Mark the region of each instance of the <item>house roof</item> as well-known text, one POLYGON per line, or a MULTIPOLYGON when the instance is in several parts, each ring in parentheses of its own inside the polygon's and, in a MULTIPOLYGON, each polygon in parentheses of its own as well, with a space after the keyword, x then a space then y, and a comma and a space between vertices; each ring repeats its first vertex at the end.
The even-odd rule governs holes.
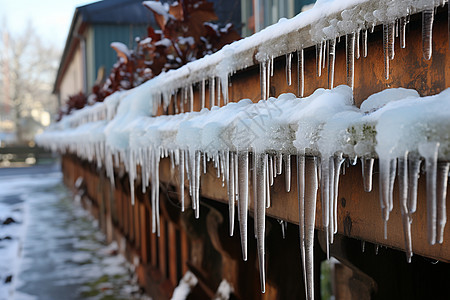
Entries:
POLYGON ((143 9, 142 0, 104 0, 78 7, 76 10, 75 14, 81 16, 83 22, 90 23, 96 23, 127 24, 148 24, 154 21, 153 15, 148 9, 143 9))
POLYGON ((74 13, 66 42, 53 88, 53 93, 57 93, 63 76, 66 69, 73 54, 79 43, 83 33, 87 25, 98 24, 102 24, 123 25, 127 24, 138 25, 150 25, 155 28, 156 24, 153 15, 149 10, 144 8, 142 4, 142 0, 104 0, 81 6, 76 8, 74 13))

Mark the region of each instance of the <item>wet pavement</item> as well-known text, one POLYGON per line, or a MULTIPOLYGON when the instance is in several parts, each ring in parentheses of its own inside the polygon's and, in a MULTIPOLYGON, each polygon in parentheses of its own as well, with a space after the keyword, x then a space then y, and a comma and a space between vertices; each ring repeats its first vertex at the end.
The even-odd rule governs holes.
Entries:
POLYGON ((46 299, 146 299, 141 294, 133 276, 132 268, 121 255, 117 255, 117 247, 114 243, 110 245, 104 244, 104 237, 100 232, 95 221, 73 200, 70 192, 62 183, 62 175, 57 165, 15 169, 0 169, 0 299, 46 299))

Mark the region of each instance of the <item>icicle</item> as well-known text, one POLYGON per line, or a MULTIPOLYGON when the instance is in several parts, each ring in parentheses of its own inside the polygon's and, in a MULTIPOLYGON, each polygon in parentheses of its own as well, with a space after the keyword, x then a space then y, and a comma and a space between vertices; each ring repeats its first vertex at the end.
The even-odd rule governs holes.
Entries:
POLYGON ((291 155, 289 154, 285 154, 285 184, 286 192, 290 192, 291 188, 291 155))
POLYGON ((299 97, 303 97, 304 95, 304 50, 302 49, 298 51, 297 52, 297 74, 298 78, 297 93, 299 97))
POLYGON ((397 161, 396 159, 392 159, 390 162, 389 171, 389 211, 392 211, 393 207, 393 192, 395 177, 396 177, 397 161))
POLYGON ((408 212, 410 215, 416 211, 417 205, 417 198, 418 182, 421 162, 420 158, 416 155, 409 153, 408 158, 408 202, 407 204, 408 212))
POLYGON ((292 53, 288 53, 287 55, 286 53, 286 79, 288 86, 291 86, 292 82, 292 53))
POLYGON ((257 230, 257 249, 258 253, 259 265, 261 288, 262 293, 265 293, 265 234, 266 202, 266 189, 267 181, 266 177, 267 175, 266 171, 267 167, 267 154, 256 154, 256 161, 255 163, 256 167, 255 172, 256 178, 255 199, 255 203, 257 230))
POLYGON ((298 196, 299 218, 299 223, 300 245, 301 255, 303 271, 304 282, 306 297, 308 300, 308 291, 307 289, 308 285, 309 273, 307 273, 306 264, 305 231, 305 155, 297 155, 296 159, 297 165, 297 190, 298 196))
POLYGON ((449 162, 437 162, 437 183, 436 190, 437 196, 436 194, 437 200, 437 236, 436 241, 442 245, 444 236, 444 230, 446 223, 447 219, 446 215, 447 213, 446 206, 447 186, 450 164, 449 162))
POLYGON ((200 150, 195 152, 194 163, 194 168, 193 172, 194 176, 194 198, 196 202, 196 209, 197 207, 196 214, 196 218, 199 218, 200 207, 199 198, 200 178, 200 166, 201 154, 200 150))
POLYGON ((276 158, 276 163, 277 161, 276 167, 277 165, 276 171, 276 175, 280 175, 282 172, 283 159, 283 155, 282 153, 278 153, 275 158, 276 158))
POLYGON ((267 67, 266 62, 261 62, 260 65, 260 85, 261 95, 261 99, 266 100, 267 98, 267 78, 266 80, 267 72, 267 67))
POLYGON ((402 217, 403 229, 404 233, 405 249, 407 258, 407 262, 410 263, 412 255, 413 255, 412 250, 411 227, 411 217, 408 211, 407 203, 408 195, 408 170, 407 157, 409 153, 405 152, 404 156, 398 158, 398 175, 399 197, 402 217))
POLYGON ((362 54, 364 58, 367 57, 368 51, 367 43, 368 37, 368 33, 367 29, 363 29, 365 30, 362 30, 362 54))
POLYGON ((427 9, 422 12, 422 37, 423 55, 424 59, 429 60, 431 59, 432 53, 432 30, 434 18, 434 8, 429 8, 431 9, 427 9))
POLYGON ((233 153, 229 153, 228 174, 227 178, 228 178, 228 187, 229 209, 229 224, 230 236, 233 236, 234 229, 235 209, 235 172, 234 168, 235 168, 234 158, 235 158, 233 153))
POLYGON ((326 53, 328 49, 327 50, 328 41, 324 41, 323 43, 322 56, 322 68, 323 70, 326 66, 327 57, 326 53))
POLYGON ((269 182, 270 186, 273 186, 274 180, 274 176, 276 172, 274 172, 274 159, 272 155, 269 155, 268 158, 268 166, 269 182))
POLYGON ((221 103, 221 84, 219 80, 219 78, 217 78, 217 82, 218 80, 217 85, 217 106, 221 107, 219 106, 221 106, 220 101, 221 103))
POLYGON ((437 160, 439 144, 438 142, 429 142, 425 143, 419 144, 419 151, 421 155, 425 158, 426 168, 426 182, 427 204, 427 226, 428 240, 430 245, 434 245, 436 242, 436 231, 437 211, 436 194, 437 172, 437 160))
POLYGON ((277 222, 280 224, 282 233, 282 238, 285 239, 285 235, 287 227, 287 222, 286 222, 283 220, 278 219, 277 222))
POLYGON ((406 48, 406 26, 408 22, 406 17, 401 17, 399 23, 399 27, 400 43, 400 47, 402 48, 406 48))
POLYGON ((270 75, 272 72, 271 68, 274 66, 269 62, 271 61, 266 61, 267 66, 266 67, 266 73, 267 71, 266 78, 267 81, 266 86, 266 98, 264 99, 268 99, 270 96, 270 90, 271 84, 270 86, 271 77, 270 75))
POLYGON ((332 39, 329 43, 329 53, 328 57, 329 61, 328 74, 328 85, 329 89, 333 89, 334 85, 334 81, 335 61, 335 53, 336 39, 332 39))
POLYGON ((320 44, 316 44, 316 76, 319 77, 321 76, 321 72, 322 68, 321 69, 322 61, 322 55, 323 45, 323 41, 321 41, 320 44))
POLYGON ((227 105, 229 102, 228 88, 229 82, 229 75, 227 74, 224 75, 226 76, 221 77, 220 81, 221 85, 223 98, 224 104, 225 105, 227 105))
POLYGON ((392 197, 391 192, 391 168, 392 162, 391 164, 391 159, 381 158, 379 160, 379 179, 380 189, 379 187, 380 193, 380 203, 382 211, 382 216, 384 223, 384 236, 387 240, 387 222, 389 218, 390 208, 390 201, 392 197))
POLYGON ((189 95, 190 107, 190 111, 193 112, 194 110, 194 99, 193 86, 192 83, 189 87, 189 95))
POLYGON ((207 166, 206 153, 203 153, 202 157, 203 161, 203 173, 206 174, 207 172, 207 166))
POLYGON ((205 79, 202 79, 201 86, 201 109, 205 108, 205 100, 206 86, 205 79))
POLYGON ((270 191, 271 182, 270 181, 271 179, 269 178, 272 178, 272 183, 273 185, 273 177, 271 177, 270 173, 271 173, 273 174, 273 163, 272 166, 268 159, 272 157, 267 154, 266 153, 267 158, 266 159, 266 187, 265 185, 266 191, 266 196, 265 194, 266 200, 266 208, 269 208, 271 204, 270 191), (271 169, 272 171, 270 171, 271 169))
POLYGON ((275 57, 271 56, 270 61, 270 76, 273 77, 274 73, 274 58, 275 57))
POLYGON ((383 45, 384 61, 385 75, 385 79, 388 80, 389 78, 389 46, 388 48, 389 40, 389 25, 387 24, 383 24, 383 45))
POLYGON ((365 250, 365 241, 361 241, 361 250, 364 254, 365 250))
POLYGON ((307 157, 305 165, 306 173, 305 188, 305 192, 304 219, 305 217, 304 230, 305 267, 306 271, 305 273, 306 281, 306 299, 314 299, 314 248, 313 250, 314 242, 314 230, 315 224, 316 206, 318 182, 317 170, 318 170, 316 157, 307 157))
POLYGON ((209 93, 210 103, 210 107, 211 109, 214 105, 215 107, 215 79, 214 77, 210 77, 209 84, 209 93))
POLYGON ((354 84, 354 58, 355 38, 355 33, 351 33, 346 35, 346 51, 347 81, 347 85, 349 85, 353 90, 354 84))
MULTIPOLYGON (((342 153, 338 153, 334 158, 334 183, 333 185, 334 189, 333 196, 334 194, 333 203, 333 214, 334 226, 333 224, 334 231, 331 233, 336 234, 337 232, 337 211, 338 197, 339 183, 340 173, 341 167, 344 161, 342 153)), ((331 239, 330 242, 333 243, 333 239, 331 239)))
POLYGON ((359 59, 360 57, 360 40, 361 30, 357 30, 355 34, 355 55, 356 59, 359 59))
POLYGON ((372 177, 373 171, 374 159, 372 158, 361 158, 362 168, 362 174, 364 185, 364 191, 367 192, 371 192, 372 188, 372 177))
POLYGON ((334 168, 334 164, 330 164, 331 157, 322 157, 321 164, 320 163, 321 171, 321 181, 320 185, 321 193, 322 215, 322 225, 325 232, 326 238, 326 250, 327 258, 329 258, 329 246, 330 240, 329 242, 330 234, 329 236, 330 218, 330 183, 335 181, 330 179, 330 173, 334 174, 334 171, 330 172, 330 168, 334 168))
POLYGON ((238 203, 239 207, 239 218, 240 232, 242 253, 244 261, 247 261, 247 235, 248 231, 247 227, 248 219, 248 195, 249 165, 248 167, 249 160, 248 151, 238 153, 238 158, 239 162, 238 167, 238 177, 239 199, 238 203))
POLYGON ((395 55, 394 44, 395 46, 395 22, 394 22, 387 24, 388 36, 388 54, 389 60, 393 60, 395 55))
POLYGON ((181 210, 183 213, 185 209, 184 188, 184 171, 185 167, 184 156, 184 151, 180 149, 179 152, 179 158, 180 162, 179 163, 179 167, 180 187, 181 205, 181 210))

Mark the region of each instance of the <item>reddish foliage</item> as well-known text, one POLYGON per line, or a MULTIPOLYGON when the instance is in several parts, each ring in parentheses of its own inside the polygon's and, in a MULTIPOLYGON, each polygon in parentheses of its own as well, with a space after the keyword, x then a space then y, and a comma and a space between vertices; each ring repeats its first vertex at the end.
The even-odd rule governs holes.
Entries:
POLYGON ((148 37, 137 41, 136 49, 132 50, 127 49, 125 45, 113 42, 112 46, 118 55, 118 60, 113 67, 107 80, 102 84, 96 84, 93 88, 93 96, 89 100, 95 102, 101 102, 106 97, 116 91, 130 89, 170 69, 175 69, 189 62, 220 50, 223 46, 239 39, 239 35, 230 24, 222 28, 209 22, 217 19, 212 3, 202 0, 180 0, 171 6, 153 2, 149 5, 144 2, 144 6, 152 11, 160 30, 155 30, 149 26, 147 33, 148 37), (154 9, 155 4, 159 9, 154 9))

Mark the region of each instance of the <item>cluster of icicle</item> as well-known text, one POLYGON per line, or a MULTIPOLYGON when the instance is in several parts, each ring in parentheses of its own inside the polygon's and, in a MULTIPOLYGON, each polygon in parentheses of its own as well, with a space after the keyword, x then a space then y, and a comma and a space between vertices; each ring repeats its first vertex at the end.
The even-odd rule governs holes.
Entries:
POLYGON ((149 117, 147 112, 152 110, 145 89, 116 95, 105 100, 104 108, 91 108, 92 115, 117 107, 114 118, 99 120, 94 116, 86 123, 86 113, 81 111, 36 138, 39 144, 61 152, 69 151, 104 166, 109 177, 114 181, 114 168, 123 163, 129 175, 131 190, 134 198, 134 182, 138 175, 136 166, 140 165, 144 193, 149 183, 151 187, 152 221, 152 232, 159 234, 159 165, 161 158, 169 157, 173 168, 178 165, 180 184, 181 208, 185 210, 184 185, 187 176, 192 206, 198 219, 200 212, 199 194, 201 173, 207 170, 208 160, 212 162, 228 191, 230 219, 230 235, 234 232, 235 207, 238 215, 244 261, 247 259, 247 223, 249 203, 253 202, 262 291, 265 286, 264 238, 266 209, 271 205, 270 189, 275 177, 284 173, 287 191, 291 191, 291 155, 296 156, 302 258, 308 297, 313 296, 313 241, 317 193, 320 184, 322 207, 322 222, 329 245, 337 231, 337 202, 339 179, 346 158, 352 165, 361 157, 365 191, 371 190, 373 160, 378 156, 380 168, 380 201, 383 219, 386 223, 393 206, 393 185, 396 176, 399 184, 401 208, 404 226, 406 253, 409 261, 412 254, 411 223, 417 200, 417 184, 421 161, 425 161, 427 180, 427 195, 428 235, 430 244, 441 243, 446 219, 445 203, 450 153, 450 90, 428 97, 420 97, 416 91, 404 89, 390 89, 371 96, 358 108, 353 105, 352 90, 349 86, 340 86, 330 90, 319 89, 312 95, 303 99, 289 93, 255 103, 247 99, 221 107, 169 116, 149 117), (253 193, 249 193, 249 182, 253 182, 253 193))
MULTIPOLYGON (((442 243, 446 216, 445 204, 450 153, 449 89, 436 96, 420 98, 416 91, 401 89, 387 90, 371 96, 358 108, 354 106, 352 96, 354 59, 367 55, 367 34, 375 25, 383 24, 386 79, 389 75, 389 61, 394 58, 394 38, 399 35, 401 48, 405 46, 405 29, 410 13, 423 12, 423 46, 425 59, 431 58, 431 40, 434 9, 448 1, 370 1, 353 0, 349 1, 318 1, 312 10, 274 25, 250 37, 226 46, 220 51, 176 70, 164 73, 132 90, 113 94, 102 102, 65 118, 37 138, 39 144, 61 152, 71 152, 105 167, 107 174, 114 183, 114 169, 122 163, 129 174, 132 200, 134 204, 134 182, 138 176, 136 167, 140 164, 143 192, 151 185, 152 232, 159 234, 159 164, 161 158, 169 157, 173 167, 178 166, 181 192, 187 176, 192 207, 198 219, 200 211, 199 196, 201 172, 206 172, 208 161, 212 161, 228 190, 230 218, 230 234, 234 233, 234 219, 236 206, 241 237, 243 258, 247 260, 247 221, 249 203, 253 203, 262 292, 265 288, 264 236, 266 208, 271 206, 270 191, 274 178, 283 172, 286 177, 286 192, 291 190, 291 156, 296 155, 300 240, 307 298, 313 299, 313 242, 317 193, 320 184, 323 228, 327 233, 327 245, 332 242, 337 229, 337 203, 339 176, 347 162, 354 165, 361 158, 365 191, 371 191, 374 159, 378 157, 380 168, 380 202, 383 220, 386 225, 393 206, 393 185, 397 176, 408 262, 412 255, 411 224, 417 201, 417 183, 421 163, 424 159, 427 178, 427 215, 429 244, 442 243), (254 64, 255 60, 260 63, 261 99, 268 99, 255 104, 248 99, 229 104, 228 93, 229 77, 233 72, 254 64), (274 57, 286 54, 286 79, 289 85, 293 84, 292 57, 297 52, 298 98, 291 94, 283 94, 277 99, 268 97, 274 57), (329 90, 320 89, 304 99, 304 63, 303 48, 317 44, 317 76, 328 63, 329 90), (335 48, 340 36, 346 36, 347 84, 333 89, 335 48), (177 115, 154 117, 161 102, 165 111, 172 102, 177 115), (198 83, 202 111, 194 112, 194 87, 198 83), (254 186, 250 200, 249 182, 254 186)), ((181 207, 185 209, 184 191, 180 193, 181 207)))

